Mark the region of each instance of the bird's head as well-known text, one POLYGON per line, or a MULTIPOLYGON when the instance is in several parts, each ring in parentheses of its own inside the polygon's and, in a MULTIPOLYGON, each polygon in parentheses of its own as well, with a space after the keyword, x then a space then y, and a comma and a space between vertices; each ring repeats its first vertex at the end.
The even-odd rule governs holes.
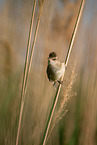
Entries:
POLYGON ((51 60, 57 60, 58 58, 56 53, 54 52, 52 52, 49 54, 48 61, 51 60))

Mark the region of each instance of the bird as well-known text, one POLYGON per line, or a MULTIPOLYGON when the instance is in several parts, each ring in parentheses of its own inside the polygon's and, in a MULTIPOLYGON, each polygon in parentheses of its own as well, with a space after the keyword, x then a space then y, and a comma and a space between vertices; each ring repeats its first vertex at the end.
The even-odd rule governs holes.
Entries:
POLYGON ((46 69, 48 80, 49 78, 49 81, 53 82, 53 87, 56 83, 57 81, 60 85, 61 83, 62 85, 63 81, 61 81, 62 76, 63 77, 65 70, 65 66, 64 62, 63 62, 60 60, 59 59, 56 53, 57 52, 51 52, 49 55, 48 60, 47 71, 46 69))

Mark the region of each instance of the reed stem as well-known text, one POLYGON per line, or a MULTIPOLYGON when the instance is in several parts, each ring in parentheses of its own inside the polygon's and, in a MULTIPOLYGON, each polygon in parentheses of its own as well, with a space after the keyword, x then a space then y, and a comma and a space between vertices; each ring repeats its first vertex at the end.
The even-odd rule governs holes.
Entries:
POLYGON ((34 17, 36 4, 36 0, 34 0, 34 2, 32 12, 30 24, 29 34, 28 38, 27 47, 26 55, 25 62, 24 70, 23 79, 21 93, 21 100, 20 105, 19 118, 18 127, 16 139, 16 145, 18 145, 19 136, 21 123, 23 109, 24 103, 23 98, 25 93, 26 77, 27 73, 28 61, 30 49, 31 38, 33 25, 33 21, 34 17))
MULTIPOLYGON (((67 66, 69 59, 70 55, 73 45, 76 34, 78 28, 79 22, 81 18, 82 13, 85 2, 85 0, 82 0, 80 6, 78 14, 74 28, 71 38, 69 46, 67 53, 67 55, 65 61, 65 66, 67 66)), ((57 89, 53 103, 49 116, 45 131, 42 142, 43 145, 47 144, 46 143, 47 138, 51 123, 55 109, 55 107, 56 107, 60 92, 61 88, 61 84, 59 84, 57 89)), ((63 82, 63 77, 62 80, 63 82)))

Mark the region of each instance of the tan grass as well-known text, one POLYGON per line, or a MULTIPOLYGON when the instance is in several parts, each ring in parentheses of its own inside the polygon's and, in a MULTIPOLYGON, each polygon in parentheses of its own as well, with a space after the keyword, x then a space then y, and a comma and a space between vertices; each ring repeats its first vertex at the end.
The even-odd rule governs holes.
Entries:
POLYGON ((82 88, 81 97, 82 101, 85 100, 84 106, 84 110, 82 116, 83 118, 81 126, 81 132, 80 136, 79 145, 83 145, 81 144, 88 145, 96 145, 97 141, 96 139, 97 123, 97 35, 96 37, 97 31, 97 17, 96 19, 94 15, 94 17, 92 23, 88 28, 86 28, 87 39, 86 43, 87 51, 86 49, 87 58, 85 60, 85 67, 82 69, 84 70, 83 77, 82 88))

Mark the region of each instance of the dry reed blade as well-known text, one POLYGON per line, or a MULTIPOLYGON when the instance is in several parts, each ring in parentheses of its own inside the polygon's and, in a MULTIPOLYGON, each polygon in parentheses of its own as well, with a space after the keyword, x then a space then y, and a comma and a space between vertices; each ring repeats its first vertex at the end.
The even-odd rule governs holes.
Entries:
MULTIPOLYGON (((80 6, 78 14, 74 28, 71 38, 70 43, 67 54, 65 61, 65 66, 67 66, 69 59, 72 48, 74 41, 77 30, 79 23, 82 13, 85 2, 85 0, 82 0, 80 6)), ((46 127, 42 142, 43 145, 47 144, 46 143, 47 138, 48 134, 52 119, 55 109, 57 103, 61 88, 61 84, 59 84, 55 95, 52 107, 50 113, 46 127)), ((63 81, 63 77, 61 80, 63 81)))
POLYGON ((25 85, 27 72, 28 62, 29 55, 30 49, 31 38, 32 32, 33 22, 35 11, 36 4, 36 0, 34 0, 34 2, 32 12, 30 24, 29 34, 28 39, 27 48, 25 62, 24 70, 23 79, 22 85, 21 96, 20 108, 19 115, 19 120, 17 133, 16 140, 16 145, 18 145, 19 135, 20 131, 21 121, 23 109, 24 104, 23 97, 25 93, 25 85))

